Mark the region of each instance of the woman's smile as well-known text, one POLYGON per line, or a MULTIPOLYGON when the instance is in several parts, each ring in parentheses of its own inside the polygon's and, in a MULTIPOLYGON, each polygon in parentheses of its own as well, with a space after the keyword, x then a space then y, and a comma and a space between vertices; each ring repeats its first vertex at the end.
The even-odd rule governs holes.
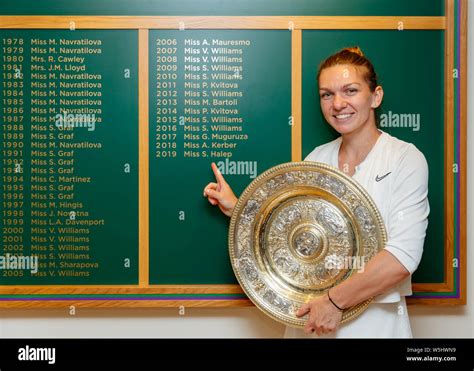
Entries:
POLYGON ((351 113, 339 113, 332 116, 336 119, 337 123, 344 123, 348 122, 352 118, 355 113, 353 112, 351 113))

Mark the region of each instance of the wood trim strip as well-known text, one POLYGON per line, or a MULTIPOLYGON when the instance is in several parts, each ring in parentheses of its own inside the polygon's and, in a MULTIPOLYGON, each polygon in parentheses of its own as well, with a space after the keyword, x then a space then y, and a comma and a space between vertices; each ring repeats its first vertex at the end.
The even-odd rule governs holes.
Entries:
POLYGON ((115 286, 102 286, 98 285, 90 286, 64 285, 56 286, 0 286, 0 295, 87 295, 98 295, 102 294, 105 295, 120 294, 124 295, 139 294, 242 294, 243 292, 239 285, 149 285, 148 287, 126 286, 117 285, 115 286))
POLYGON ((454 90, 453 72, 454 66, 454 0, 446 0, 446 7, 447 28, 445 34, 445 74, 444 78, 445 94, 445 102, 444 106, 445 114, 444 136, 445 140, 445 153, 444 151, 445 171, 444 177, 445 183, 444 206, 445 210, 444 229, 445 234, 444 249, 445 259, 444 263, 445 282, 452 291, 454 287, 453 262, 454 252, 454 191, 454 175, 453 171, 454 157, 454 90))
POLYGON ((452 306, 465 304, 459 299, 447 298, 435 298, 431 299, 427 298, 410 298, 409 296, 406 300, 408 305, 419 305, 440 306, 452 306))
POLYGON ((445 29, 445 17, 372 16, 240 16, 98 16, 0 16, 0 28, 9 29, 71 29, 72 24, 76 29, 195 29, 290 29, 290 23, 295 30, 304 29, 398 29, 401 21, 404 29, 445 29))
POLYGON ((460 250, 460 262, 459 266, 460 272, 460 280, 459 284, 460 292, 460 304, 466 305, 467 301, 467 163, 467 78, 468 74, 467 53, 468 5, 468 1, 460 1, 461 10, 461 16, 459 20, 460 24, 460 69, 459 74, 460 82, 460 124, 460 158, 461 162, 460 167, 460 221, 460 234, 459 238, 460 250))
POLYGON ((449 284, 445 283, 413 283, 412 285, 412 289, 414 292, 421 293, 425 292, 427 293, 452 292, 452 288, 449 284))
POLYGON ((291 161, 297 162, 302 160, 302 31, 300 30, 292 30, 291 49, 291 79, 292 93, 291 91, 292 101, 291 107, 292 113, 291 140, 291 161))
POLYGON ((139 126, 139 226, 139 287, 147 287, 149 283, 149 83, 148 79, 149 73, 149 59, 148 35, 149 31, 141 28, 138 32, 138 43, 139 47, 138 56, 138 64, 139 84, 138 88, 139 126))
POLYGON ((156 300, 141 300, 143 301, 121 300, 79 301, 67 301, 63 300, 53 301, 32 301, 28 302, 22 301, 18 301, 0 302, 0 308, 5 309, 15 309, 19 308, 28 309, 70 308, 72 306, 79 308, 98 308, 102 309, 115 308, 159 308, 194 307, 200 307, 204 308, 213 307, 249 307, 254 305, 249 299, 243 299, 241 300, 169 300, 164 301, 156 300))

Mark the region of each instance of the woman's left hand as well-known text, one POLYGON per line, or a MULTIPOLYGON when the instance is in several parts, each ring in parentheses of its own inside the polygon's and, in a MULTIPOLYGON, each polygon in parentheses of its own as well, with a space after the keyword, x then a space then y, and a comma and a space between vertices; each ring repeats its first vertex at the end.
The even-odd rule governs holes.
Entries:
POLYGON ((327 295, 323 295, 303 305, 296 314, 300 318, 309 312, 309 318, 305 326, 304 331, 307 335, 315 331, 319 335, 336 331, 342 319, 342 312, 337 309, 329 300, 327 295))

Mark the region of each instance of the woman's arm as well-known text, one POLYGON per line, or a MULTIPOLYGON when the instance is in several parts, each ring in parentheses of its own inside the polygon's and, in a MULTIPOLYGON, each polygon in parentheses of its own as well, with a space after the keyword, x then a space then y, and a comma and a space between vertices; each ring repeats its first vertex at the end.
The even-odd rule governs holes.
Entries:
POLYGON ((374 296, 381 294, 398 285, 415 271, 421 259, 429 211, 429 206, 427 196, 428 188, 428 168, 424 156, 412 145, 403 155, 394 174, 396 178, 391 191, 391 200, 389 206, 390 213, 386 222, 389 237, 385 248, 373 257, 362 270, 354 274, 347 280, 330 290, 329 294, 335 305, 330 302, 327 295, 316 299, 302 306, 296 315, 301 316, 310 313, 309 319, 305 328, 306 333, 314 330, 319 334, 333 331, 338 327, 342 314, 336 307, 343 308, 349 308, 374 296))
MULTIPOLYGON (((382 250, 370 260, 363 270, 352 275, 350 279, 329 290, 329 295, 333 302, 340 308, 348 308, 358 304, 370 298, 378 295, 397 285, 409 276, 410 272, 388 251, 382 250)), ((336 330, 342 318, 342 313, 338 310, 334 304, 330 302, 328 296, 325 295, 302 306, 296 315, 302 316, 309 312, 310 316, 305 327, 305 333, 311 333, 313 328, 318 335, 322 333, 327 333, 336 330)))
POLYGON ((410 272, 390 253, 386 250, 382 250, 372 258, 364 268, 363 272, 356 272, 350 279, 343 282, 330 290, 330 297, 340 308, 348 308, 368 299, 381 294, 400 283, 405 279, 410 276, 410 272))

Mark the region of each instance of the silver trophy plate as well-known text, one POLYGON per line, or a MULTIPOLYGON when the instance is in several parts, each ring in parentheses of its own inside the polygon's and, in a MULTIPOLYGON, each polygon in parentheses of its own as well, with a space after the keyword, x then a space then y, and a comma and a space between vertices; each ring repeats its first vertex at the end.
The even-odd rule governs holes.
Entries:
MULTIPOLYGON (((234 208, 229 231, 229 251, 233 270, 244 292, 258 308, 275 320, 294 327, 303 327, 308 318, 298 318, 295 313, 304 303, 324 294, 359 270, 379 251, 384 247, 387 238, 383 220, 374 202, 365 190, 354 180, 337 169, 321 163, 303 162, 281 164, 268 170, 259 176, 245 189, 234 208)), ((370 299, 343 311, 342 323, 359 316, 370 303, 370 299)))

